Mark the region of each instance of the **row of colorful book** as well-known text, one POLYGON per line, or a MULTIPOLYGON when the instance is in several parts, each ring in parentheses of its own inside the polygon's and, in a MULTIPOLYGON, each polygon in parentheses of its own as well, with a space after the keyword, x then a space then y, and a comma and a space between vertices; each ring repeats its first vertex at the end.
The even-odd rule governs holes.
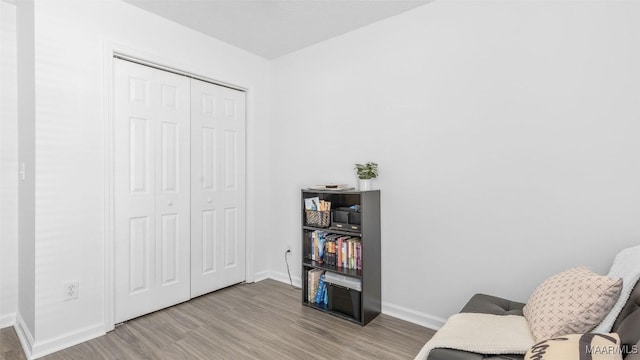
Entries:
POLYGON ((308 277, 307 282, 307 302, 310 303, 324 304, 328 304, 328 297, 326 285, 324 281, 324 271, 321 269, 314 269, 307 272, 308 277))
POLYGON ((317 261, 329 265, 351 269, 362 269, 362 246, 360 238, 337 234, 329 233, 324 231, 316 230, 311 233, 311 260, 317 261))

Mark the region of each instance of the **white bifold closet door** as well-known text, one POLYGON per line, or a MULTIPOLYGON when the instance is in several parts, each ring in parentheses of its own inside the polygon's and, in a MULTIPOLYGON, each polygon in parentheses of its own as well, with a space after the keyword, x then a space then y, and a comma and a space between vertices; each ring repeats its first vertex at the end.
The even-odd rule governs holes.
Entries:
POLYGON ((114 60, 114 79, 115 187, 115 319, 117 323, 190 299, 190 159, 190 80, 186 77, 121 60, 114 60))
POLYGON ((115 225, 115 319, 117 323, 158 310, 245 280, 245 93, 235 90, 119 59, 114 61, 114 101, 115 173, 114 177, 115 225))
POLYGON ((245 280, 245 93, 198 80, 192 79, 191 84, 191 238, 191 296, 195 297, 245 280))

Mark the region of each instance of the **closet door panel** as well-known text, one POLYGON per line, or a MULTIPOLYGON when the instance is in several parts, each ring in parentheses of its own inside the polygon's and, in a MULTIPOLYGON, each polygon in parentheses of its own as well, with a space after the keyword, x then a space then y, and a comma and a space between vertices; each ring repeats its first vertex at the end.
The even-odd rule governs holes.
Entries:
POLYGON ((115 149, 115 316, 116 322, 121 322, 189 299, 189 237, 190 186, 189 132, 190 106, 189 97, 190 87, 188 78, 122 60, 114 60, 114 119, 115 149))
POLYGON ((195 297, 245 280, 245 121, 244 116, 245 96, 243 92, 192 79, 192 141, 191 145, 192 161, 191 211, 193 215, 191 220, 192 258, 191 287, 191 296, 195 297))

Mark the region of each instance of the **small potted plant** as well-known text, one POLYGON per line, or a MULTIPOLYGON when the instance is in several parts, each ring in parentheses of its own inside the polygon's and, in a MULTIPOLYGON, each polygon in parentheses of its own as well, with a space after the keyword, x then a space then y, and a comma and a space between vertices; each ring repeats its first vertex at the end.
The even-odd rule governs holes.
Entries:
POLYGON ((364 164, 356 164, 355 167, 359 180, 359 189, 363 191, 371 190, 371 179, 378 177, 378 163, 368 162, 364 164))

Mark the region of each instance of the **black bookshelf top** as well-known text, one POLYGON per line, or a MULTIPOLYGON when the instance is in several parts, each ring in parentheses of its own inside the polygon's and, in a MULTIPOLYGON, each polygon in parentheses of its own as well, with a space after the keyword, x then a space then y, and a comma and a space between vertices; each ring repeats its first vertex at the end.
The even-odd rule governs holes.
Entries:
POLYGON ((380 190, 368 190, 364 191, 358 190, 341 190, 319 189, 315 189, 307 188, 302 190, 303 193, 313 193, 334 194, 359 194, 371 192, 380 192, 380 190))
POLYGON ((354 269, 350 269, 342 267, 339 267, 322 263, 305 258, 302 264, 306 267, 323 269, 323 270, 341 274, 344 275, 358 278, 362 278, 362 270, 354 269))
POLYGON ((305 230, 316 231, 316 230, 320 231, 324 231, 330 233, 353 236, 357 237, 361 237, 363 235, 359 232, 357 232, 341 230, 329 227, 325 228, 308 226, 303 226, 304 231, 305 230))

